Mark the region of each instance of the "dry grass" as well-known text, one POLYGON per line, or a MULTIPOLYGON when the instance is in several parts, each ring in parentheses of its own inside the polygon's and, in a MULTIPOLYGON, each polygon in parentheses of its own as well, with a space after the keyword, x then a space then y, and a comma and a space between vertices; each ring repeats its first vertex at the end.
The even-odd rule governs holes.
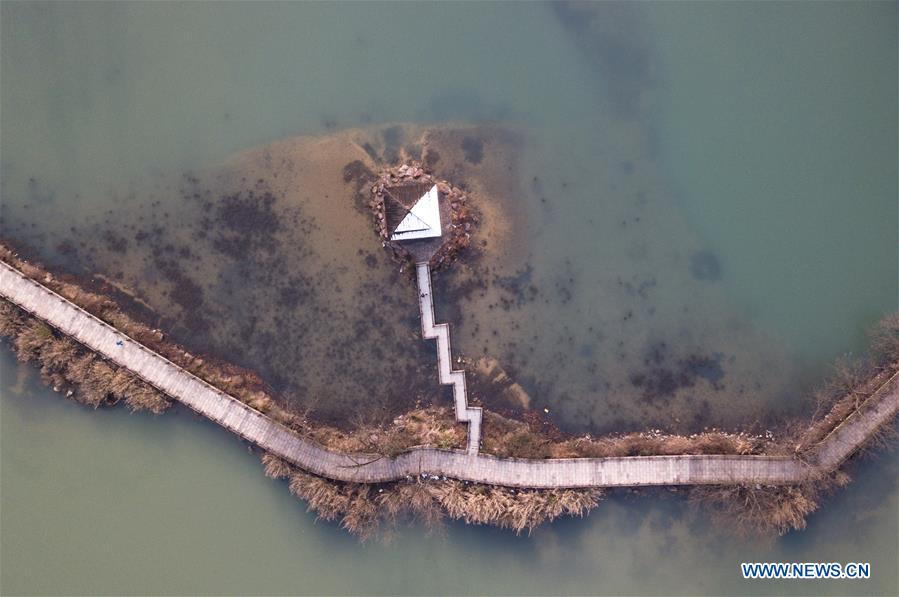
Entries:
POLYGON ((450 518, 462 520, 470 524, 485 524, 513 530, 517 533, 531 530, 543 523, 551 521, 561 516, 582 516, 599 503, 603 491, 596 489, 583 490, 561 489, 545 490, 519 489, 471 484, 454 481, 445 481, 433 486, 437 499, 450 518))
POLYGON ((823 497, 834 489, 847 485, 851 479, 845 472, 838 471, 833 474, 799 485, 775 486, 752 486, 738 485, 698 486, 690 489, 690 499, 711 509, 720 524, 737 528, 742 534, 765 534, 773 532, 782 535, 791 530, 805 529, 807 517, 817 509, 823 497))
POLYGON ((739 455, 758 454, 764 452, 769 443, 768 438, 742 433, 727 433, 719 431, 709 431, 688 436, 670 435, 654 431, 599 438, 580 437, 554 445, 554 457, 584 457, 595 458, 664 455, 707 454, 728 454, 739 455))
POLYGON ((261 458, 265 471, 266 476, 273 479, 286 479, 290 477, 291 471, 291 467, 287 462, 268 452, 264 452, 261 458))
POLYGON ((42 346, 47 343, 48 337, 42 332, 48 327, 40 321, 32 319, 22 326, 20 326, 17 334, 13 339, 14 346, 18 357, 21 361, 26 362, 32 360, 35 356, 39 354, 42 346))
POLYGON ((501 457, 513 457, 537 459, 552 458, 597 458, 662 455, 705 454, 724 454, 743 455, 764 453, 773 446, 772 438, 740 432, 727 432, 710 430, 688 436, 668 434, 655 430, 596 438, 585 436, 553 441, 546 435, 532 429, 527 423, 516 421, 485 411, 484 416, 482 446, 483 452, 501 457))
POLYGON ((64 337, 54 342, 45 344, 42 348, 40 356, 41 358, 42 370, 49 372, 58 372, 66 370, 79 353, 79 345, 68 337, 64 337))
POLYGON ((881 365, 895 363, 899 362, 899 313, 894 313, 881 320, 874 328, 871 333, 871 352, 875 362, 881 365))
POLYGON ((56 335, 47 325, 6 301, 0 301, 0 332, 10 338, 18 359, 24 362, 33 362, 39 366, 43 380, 56 390, 66 389, 68 395, 78 402, 95 408, 123 401, 133 411, 145 410, 158 414, 167 409, 172 403, 165 395, 136 377, 130 372, 105 361, 70 338, 56 335))
POLYGON ((291 468, 288 478, 288 487, 291 493, 307 502, 307 510, 316 514, 318 518, 330 521, 339 521, 342 527, 364 540, 376 536, 381 526, 382 514, 372 494, 374 490, 371 485, 342 483, 334 482, 291 468))
POLYGON ((519 428, 502 436, 497 442, 493 450, 494 454, 501 457, 515 457, 533 459, 543 459, 552 457, 552 448, 548 439, 526 428, 519 428))
POLYGON ((334 482, 300 471, 277 457, 265 452, 262 456, 266 476, 277 479, 286 479, 291 493, 307 502, 308 510, 322 519, 339 522, 343 528, 365 540, 375 537, 389 538, 398 523, 415 522, 432 531, 441 527, 446 517, 471 524, 491 525, 521 533, 562 516, 584 516, 599 503, 603 493, 599 489, 581 490, 560 489, 554 490, 525 490, 475 484, 446 479, 434 480, 413 479, 395 483, 372 485, 334 482))
POLYGON ((394 457, 416 446, 434 446, 443 449, 452 449, 464 447, 466 435, 465 427, 456 423, 452 411, 444 407, 416 408, 396 418, 387 425, 376 425, 363 420, 357 420, 353 429, 345 430, 323 425, 318 425, 302 429, 307 437, 333 450, 347 452, 375 453, 394 457))
POLYGON ((839 360, 835 365, 833 374, 813 395, 815 405, 812 417, 803 425, 796 427, 793 443, 795 452, 809 452, 843 422, 856 412, 861 412, 872 404, 871 398, 892 373, 899 369, 899 364, 893 362, 877 365, 867 362, 839 360))
POLYGON ((168 409, 172 405, 172 401, 159 391, 140 380, 135 380, 134 386, 130 388, 128 393, 125 397, 125 403, 133 412, 144 411, 148 411, 154 414, 161 414, 168 409))

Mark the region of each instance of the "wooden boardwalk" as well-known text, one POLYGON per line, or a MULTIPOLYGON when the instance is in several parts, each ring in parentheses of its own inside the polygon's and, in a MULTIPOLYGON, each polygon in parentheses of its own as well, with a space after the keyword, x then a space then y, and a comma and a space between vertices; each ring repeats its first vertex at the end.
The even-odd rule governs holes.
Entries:
MULTIPOLYGON (((302 437, 191 374, 4 263, 0 262, 0 295, 110 360, 129 370, 168 395, 243 438, 311 473, 339 481, 375 483, 427 475, 505 486, 539 488, 722 484, 794 484, 839 464, 881 425, 889 422, 899 411, 899 385, 895 376, 880 391, 875 403, 855 418, 851 417, 823 442, 810 463, 787 457, 755 456, 667 456, 533 460, 503 459, 466 451, 446 451, 429 448, 415 448, 393 459, 376 455, 336 453, 302 437)), ((422 311, 441 344, 440 326, 433 326, 433 304, 428 300, 428 309, 422 311)), ((448 355, 450 338, 443 340, 448 355)), ((441 380, 455 378, 441 375, 441 380)))
POLYGON ((812 451, 815 464, 824 470, 831 470, 837 467, 848 458, 869 438, 880 428, 891 423, 899 410, 899 372, 896 372, 870 396, 866 399, 862 405, 837 427, 821 442, 812 451))
POLYGON ((457 421, 468 423, 467 450, 469 454, 477 454, 479 450, 482 408, 468 406, 467 393, 464 370, 452 370, 452 354, 450 340, 449 327, 448 323, 434 324, 435 320, 429 264, 425 261, 416 264, 422 332, 424 339, 437 339, 438 365, 438 379, 441 384, 453 386, 454 408, 457 421))

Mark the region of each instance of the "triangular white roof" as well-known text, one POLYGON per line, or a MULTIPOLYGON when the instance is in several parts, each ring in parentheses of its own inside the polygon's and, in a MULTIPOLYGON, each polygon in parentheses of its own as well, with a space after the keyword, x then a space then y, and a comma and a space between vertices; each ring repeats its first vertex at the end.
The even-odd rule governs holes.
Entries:
POLYGON ((424 231, 430 229, 430 227, 418 217, 410 211, 400 223, 394 231, 394 239, 398 235, 404 235, 416 232, 424 231))
POLYGON ((390 240, 409 240, 438 237, 442 235, 439 206, 439 192, 435 184, 414 205, 397 227, 390 240))

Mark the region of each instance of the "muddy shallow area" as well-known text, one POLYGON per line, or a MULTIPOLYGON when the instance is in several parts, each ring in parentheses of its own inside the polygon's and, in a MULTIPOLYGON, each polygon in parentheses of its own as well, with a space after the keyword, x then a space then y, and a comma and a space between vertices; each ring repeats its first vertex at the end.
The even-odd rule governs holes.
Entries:
POLYGON ((552 147, 536 147, 523 158, 523 186, 528 194, 525 228, 512 232, 519 243, 499 260, 485 257, 465 260, 450 272, 435 275, 438 319, 454 323, 454 348, 474 359, 485 358, 500 365, 521 390, 506 395, 508 407, 523 403, 546 413, 564 429, 605 432, 656 426, 684 432, 711 426, 755 425, 759 432, 802 403, 794 393, 797 374, 794 361, 783 345, 754 326, 749 315, 735 305, 723 281, 727 275, 715 255, 705 247, 661 177, 646 132, 638 122, 620 122, 604 131, 612 146, 627 148, 620 154, 596 153, 594 168, 587 172, 559 161, 552 147))
POLYGON ((53 239, 31 237, 23 228, 9 227, 4 233, 56 251, 41 256, 83 277, 99 273, 102 280, 139 299, 147 308, 138 313, 188 347, 255 370, 288 400, 324 420, 340 423, 370 422, 388 418, 417 404, 445 398, 436 381, 436 349, 420 339, 418 312, 411 272, 393 261, 376 236, 367 205, 375 171, 402 158, 414 157, 478 194, 490 241, 480 243, 475 252, 485 253, 504 244, 511 221, 497 215, 504 198, 515 195, 518 136, 499 129, 448 128, 431 130, 413 126, 387 126, 369 130, 350 130, 322 137, 299 137, 243 152, 220 165, 136 189, 125 212, 112 210, 53 239), (491 148, 488 155, 471 156, 472 146, 491 148))
POLYGON ((39 257, 83 276, 95 275, 140 301, 142 315, 186 347, 255 370, 291 403, 326 422, 352 425, 386 420, 418 404, 449 403, 449 392, 436 384, 435 348, 421 340, 412 274, 382 246, 367 208, 375 173, 387 165, 414 159, 468 193, 479 220, 470 245, 458 262, 434 275, 438 321, 451 321, 454 352, 470 365, 472 400, 511 415, 532 408, 572 432, 626 431, 654 426, 684 432, 710 425, 729 426, 756 422, 760 405, 781 401, 790 374, 785 355, 732 308, 719 281, 723 273, 714 255, 704 250, 655 173, 641 127, 626 121, 607 131, 619 144, 628 139, 634 158, 614 165, 598 155, 594 172, 569 179, 559 170, 551 148, 537 146, 525 131, 497 127, 390 125, 291 138, 245 151, 204 170, 134 184, 120 209, 89 217, 52 238, 19 225, 4 230, 15 242, 50 248, 39 257), (568 246, 545 231, 563 226, 579 244, 568 246), (595 243, 593 258, 576 255, 595 243))

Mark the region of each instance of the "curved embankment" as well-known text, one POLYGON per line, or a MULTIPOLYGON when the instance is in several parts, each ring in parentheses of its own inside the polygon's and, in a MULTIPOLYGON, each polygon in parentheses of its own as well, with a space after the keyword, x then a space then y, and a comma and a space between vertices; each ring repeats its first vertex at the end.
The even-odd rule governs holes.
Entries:
POLYGON ((529 460, 500 458, 463 451, 448 451, 418 447, 391 459, 377 455, 336 453, 301 437, 261 413, 217 389, 105 323, 5 263, 0 263, 0 295, 71 337, 203 415, 271 453, 311 473, 334 480, 361 483, 379 483, 424 474, 494 485, 535 488, 558 488, 722 484, 797 484, 832 470, 856 450, 881 426, 890 422, 899 410, 899 375, 892 375, 862 406, 801 459, 770 456, 699 455, 529 460))

